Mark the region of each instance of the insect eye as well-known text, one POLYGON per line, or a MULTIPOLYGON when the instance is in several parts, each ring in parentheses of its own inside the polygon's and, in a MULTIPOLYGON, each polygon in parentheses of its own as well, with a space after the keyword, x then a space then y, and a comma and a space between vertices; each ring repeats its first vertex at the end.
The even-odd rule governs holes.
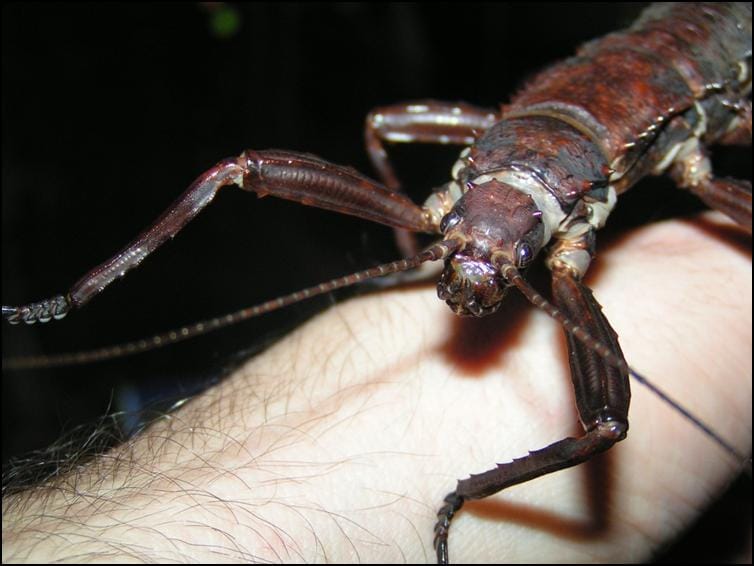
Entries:
POLYGON ((516 253, 516 259, 517 267, 523 268, 529 265, 533 259, 534 255, 533 251, 530 245, 526 242, 522 242, 517 246, 516 253))
POLYGON ((440 231, 444 234, 459 223, 462 217, 455 211, 451 211, 442 218, 440 225, 440 231))

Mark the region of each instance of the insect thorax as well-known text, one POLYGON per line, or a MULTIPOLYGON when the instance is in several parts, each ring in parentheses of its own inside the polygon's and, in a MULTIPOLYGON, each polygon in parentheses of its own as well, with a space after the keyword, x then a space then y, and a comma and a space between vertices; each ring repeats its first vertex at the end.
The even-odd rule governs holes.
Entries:
POLYGON ((616 190, 610 185, 583 194, 576 202, 564 203, 532 171, 515 167, 504 168, 468 178, 468 158, 471 148, 465 148, 452 168, 453 180, 440 187, 425 201, 424 206, 439 225, 441 219, 450 212, 463 195, 476 186, 494 180, 512 187, 532 198, 541 212, 546 243, 552 239, 570 239, 579 237, 589 231, 601 228, 605 223, 617 200, 616 190))

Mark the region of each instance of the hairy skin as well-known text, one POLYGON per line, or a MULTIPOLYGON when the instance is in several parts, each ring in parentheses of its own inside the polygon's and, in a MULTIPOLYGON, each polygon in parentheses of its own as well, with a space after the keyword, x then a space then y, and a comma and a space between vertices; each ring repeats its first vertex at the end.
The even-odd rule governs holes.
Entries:
MULTIPOLYGON (((456 480, 579 432, 565 357, 565 342, 555 322, 512 296, 502 312, 484 320, 458 320, 436 296, 432 284, 373 294, 335 306, 248 363, 233 376, 156 423, 137 438, 50 485, 3 499, 3 561, 120 561, 433 562, 432 529, 443 496, 454 488, 456 480)), ((481 562, 611 562, 644 560, 692 521, 740 469, 724 452, 641 386, 634 383, 628 438, 593 463, 543 477, 463 508, 454 521, 450 537, 451 560, 481 562)), ((694 220, 664 222, 639 229, 604 246, 588 280, 620 337, 627 360, 748 454, 751 446, 751 240, 719 215, 708 214, 694 220)))

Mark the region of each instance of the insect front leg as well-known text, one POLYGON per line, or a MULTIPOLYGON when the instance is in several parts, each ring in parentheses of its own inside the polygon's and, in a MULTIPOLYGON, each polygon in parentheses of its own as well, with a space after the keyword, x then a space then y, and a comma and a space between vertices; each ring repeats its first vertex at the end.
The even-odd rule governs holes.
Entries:
MULTIPOLYGON (((493 110, 482 108, 463 102, 452 103, 433 100, 420 100, 376 108, 367 115, 365 126, 365 142, 370 159, 382 182, 391 190, 401 191, 401 184, 390 162, 384 146, 384 142, 399 143, 420 143, 470 145, 476 138, 499 119, 499 114, 493 110)), ((415 237, 409 232, 403 229, 395 229, 396 244, 404 256, 411 256, 416 254, 418 247, 415 237)))
MULTIPOLYGON (((472 474, 469 479, 459 480, 456 489, 445 497, 445 503, 437 514, 434 543, 439 563, 448 563, 448 533, 451 519, 467 500, 485 498, 511 486, 585 462, 627 436, 630 393, 627 370, 614 367, 606 361, 605 355, 587 346, 570 332, 566 332, 572 381, 575 389, 577 409, 586 434, 578 438, 569 437, 508 463, 499 464, 494 468, 481 474, 472 474)), ((614 356, 625 361, 615 334, 589 288, 579 281, 578 272, 566 263, 557 261, 558 253, 589 263, 593 241, 590 233, 575 242, 563 241, 561 246, 555 245, 551 253, 553 277, 552 287, 556 305, 566 317, 597 340, 614 356)))
POLYGON ((113 282, 141 263, 146 257, 175 235, 212 201, 222 187, 234 184, 261 197, 270 195, 307 205, 343 213, 400 228, 430 232, 437 231, 428 213, 401 194, 391 191, 350 168, 333 164, 311 155, 284 151, 245 151, 238 157, 223 160, 199 177, 160 217, 123 249, 82 277, 66 294, 21 306, 2 306, 2 316, 12 324, 22 322, 31 323, 61 318, 72 309, 81 307, 113 282))

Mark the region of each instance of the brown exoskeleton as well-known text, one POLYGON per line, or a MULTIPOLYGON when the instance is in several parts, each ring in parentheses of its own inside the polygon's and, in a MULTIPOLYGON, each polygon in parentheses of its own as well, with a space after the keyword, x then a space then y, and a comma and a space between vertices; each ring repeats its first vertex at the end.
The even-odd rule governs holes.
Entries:
MULTIPOLYGON (((465 140, 483 136, 455 167, 455 180, 433 196, 422 211, 397 193, 385 163, 373 144, 372 157, 390 191, 348 170, 293 152, 249 152, 220 164, 199 180, 189 197, 203 193, 206 200, 223 184, 235 182, 257 192, 283 196, 290 190, 289 198, 350 213, 398 227, 444 233, 447 242, 422 258, 448 257, 438 292, 458 314, 485 315, 497 308, 507 286, 524 285, 518 274, 554 236, 557 244, 549 250, 549 264, 556 276, 554 290, 558 306, 568 317, 567 327, 586 345, 573 340, 568 347, 590 369, 574 369, 574 380, 595 371, 608 376, 598 393, 582 386, 579 398, 583 422, 592 427, 592 437, 581 443, 565 443, 541 456, 549 458, 560 449, 567 450, 556 465, 575 464, 586 445, 589 455, 624 435, 628 400, 625 364, 612 332, 586 288, 579 282, 587 267, 593 250, 594 229, 601 226, 614 203, 615 193, 626 189, 675 150, 675 137, 659 143, 655 131, 667 132, 664 124, 679 116, 695 118, 693 128, 680 128, 683 143, 704 137, 702 111, 685 113, 689 108, 662 108, 647 125, 640 122, 647 117, 636 112, 635 138, 647 141, 622 171, 614 163, 628 154, 614 140, 597 134, 595 125, 609 127, 596 119, 594 124, 572 109, 531 102, 515 103, 500 116, 496 111, 429 102, 388 108, 371 115, 372 141, 437 141, 458 136, 465 140), (354 206, 332 188, 338 184, 361 200, 354 206), (586 409, 598 396, 612 397, 609 405, 586 409), (538 159, 550 160, 546 167, 538 159)), ((83 303, 112 280, 141 260, 144 246, 139 242, 112 264, 100 268, 75 285, 69 297, 21 310, 10 309, 7 315, 44 319, 83 303)), ((480 487, 467 482, 468 492, 455 495, 441 514, 439 555, 445 557, 445 523, 466 497, 484 496, 507 481, 497 470, 489 475, 496 485, 480 487)), ((184 209, 173 209, 177 224, 182 224, 199 208, 192 199, 184 209)), ((535 80, 521 97, 558 92, 552 87, 537 89, 535 80)), ((161 236, 148 245, 156 245, 173 233, 170 217, 166 226, 156 230, 161 236)), ((511 469, 513 476, 529 477, 536 472, 511 469)), ((724 85, 738 95, 744 94, 745 86, 724 85)), ((677 178, 693 186, 700 178, 684 180, 682 167, 677 178)), ((543 299, 522 286, 536 305, 543 299)), ((614 124, 631 129, 624 115, 614 124)), ((399 270, 414 264, 408 263, 392 266, 399 270)), ((690 164, 690 159, 678 159, 677 164, 690 164)), ((711 203, 723 206, 712 194, 711 203)), ((528 462, 540 466, 534 456, 528 462)), ((719 94, 710 90, 710 100, 719 94)), ((581 98, 586 107, 592 102, 581 98)), ((731 109, 730 120, 737 114, 731 109)))

